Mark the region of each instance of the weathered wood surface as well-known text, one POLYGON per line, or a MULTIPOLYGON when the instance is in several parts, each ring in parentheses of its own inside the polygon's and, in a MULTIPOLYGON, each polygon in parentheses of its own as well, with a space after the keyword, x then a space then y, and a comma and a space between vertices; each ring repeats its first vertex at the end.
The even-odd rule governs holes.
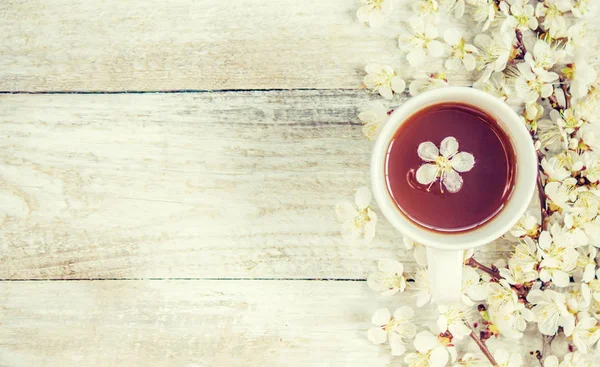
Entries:
MULTIPOLYGON (((0 198, 1 278, 42 278, 233 277, 364 278, 378 258, 400 254, 409 265, 413 260, 404 250, 398 233, 382 218, 375 241, 367 245, 350 245, 341 239, 334 211, 336 202, 353 199, 354 189, 369 182, 368 168, 371 143, 362 136, 356 112, 370 99, 364 91, 284 91, 270 92, 98 95, 0 95, 0 198)), ((510 245, 481 249, 492 257, 510 245)))
MULTIPOLYGON (((275 1, 253 0, 170 0, 106 0, 102 1, 70 0, 37 1, 3 0, 0 7, 0 91, 92 91, 253 89, 332 88, 358 88, 365 63, 371 62, 390 63, 410 76, 416 69, 406 68, 397 47, 396 33, 374 31, 359 23, 355 17, 357 2, 345 0, 287 0, 275 1)), ((397 27, 410 11, 406 4, 399 2, 389 22, 397 27)), ((454 81, 464 80, 466 76, 458 74, 454 81)), ((440 62, 428 66, 434 71, 440 62)))
MULTIPOLYGON (((366 331, 370 326, 370 314, 380 307, 394 309, 403 304, 413 304, 405 294, 390 298, 379 297, 362 282, 276 281, 52 281, 48 282, 0 282, 0 295, 2 322, 0 329, 0 365, 15 367, 44 366, 144 366, 153 367, 164 366, 201 367, 224 366, 272 367, 279 366, 367 366, 380 367, 400 364, 403 358, 391 358, 388 346, 373 346, 366 338, 366 331)), ((536 338, 526 338, 511 346, 525 352, 539 348, 540 341, 536 338)), ((435 312, 427 306, 424 312, 417 312, 416 321, 421 329, 435 312)))

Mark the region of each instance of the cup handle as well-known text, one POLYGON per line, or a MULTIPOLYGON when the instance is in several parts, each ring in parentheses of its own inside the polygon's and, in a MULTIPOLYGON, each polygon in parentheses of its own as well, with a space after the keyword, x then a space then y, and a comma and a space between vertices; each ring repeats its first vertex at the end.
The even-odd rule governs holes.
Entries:
POLYGON ((433 303, 442 304, 449 304, 461 302, 462 286, 462 271, 464 260, 464 250, 443 250, 427 247, 428 271, 433 303))

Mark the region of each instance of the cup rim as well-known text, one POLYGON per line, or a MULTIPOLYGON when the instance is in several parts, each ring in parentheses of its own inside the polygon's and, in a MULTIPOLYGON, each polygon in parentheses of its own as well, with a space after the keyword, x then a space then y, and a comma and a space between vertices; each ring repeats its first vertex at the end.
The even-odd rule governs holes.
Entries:
POLYGON ((374 197, 381 211, 388 221, 402 233, 415 241, 438 249, 455 250, 472 248, 487 244, 499 238, 511 229, 527 210, 534 195, 538 171, 537 155, 530 135, 522 119, 503 101, 485 92, 469 87, 446 87, 422 93, 408 100, 393 112, 381 130, 373 148, 371 163, 371 181, 374 197), (386 158, 389 145, 398 128, 411 116, 418 111, 431 105, 448 102, 465 103, 487 112, 499 120, 510 139, 515 151, 517 171, 512 192, 504 207, 489 221, 471 230, 455 233, 434 231, 418 225, 402 213, 388 191, 386 180, 385 167, 386 158))

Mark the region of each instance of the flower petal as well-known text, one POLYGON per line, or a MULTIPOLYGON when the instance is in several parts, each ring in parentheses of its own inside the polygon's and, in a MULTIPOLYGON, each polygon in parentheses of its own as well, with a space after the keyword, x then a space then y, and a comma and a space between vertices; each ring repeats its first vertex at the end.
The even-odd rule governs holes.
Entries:
POLYGON ((455 193, 461 190, 463 184, 463 180, 461 176, 457 172, 453 170, 449 170, 444 172, 442 176, 442 182, 447 189, 451 193, 455 193))
POLYGON ((406 319, 411 320, 414 316, 414 311, 411 307, 407 306, 403 306, 399 308, 394 312, 394 318, 398 320, 401 319, 406 319))
POLYGON ((403 264, 395 260, 387 259, 380 259, 378 262, 378 268, 383 272, 402 275, 403 271, 403 264))
POLYGON ((389 337, 389 342, 391 349, 391 354, 394 356, 400 356, 404 354, 406 350, 406 347, 403 342, 402 337, 396 334, 392 333, 389 337))
POLYGON ((416 49, 418 50, 413 50, 406 55, 407 60, 411 66, 418 66, 425 60, 427 55, 426 54, 425 50, 421 49, 416 49))
POLYGON ((465 152, 460 152, 451 158, 450 162, 452 166, 456 171, 461 172, 465 172, 470 171, 473 167, 475 163, 474 157, 472 154, 465 152))
POLYGON ((394 93, 398 94, 402 93, 405 89, 406 88, 406 84, 404 80, 400 77, 399 76, 395 76, 395 77, 391 79, 391 88, 394 93))
POLYGON ((443 156, 447 158, 457 153, 459 145, 457 140, 453 137, 451 136, 443 139, 440 145, 440 152, 443 156))
POLYGON ((418 333, 415 338, 414 345, 417 351, 421 353, 425 353, 431 350, 438 344, 437 337, 427 330, 425 330, 418 333))
POLYGON ((372 195, 370 191, 367 186, 361 186, 357 191, 355 195, 355 203, 356 207, 360 210, 367 208, 371 200, 372 195))
POLYGON ((437 147, 432 142, 428 141, 424 142, 419 145, 417 151, 418 155, 422 160, 427 161, 435 161, 439 154, 440 153, 437 147))
POLYGON ((382 328, 378 327, 373 327, 368 330, 367 335, 368 340, 375 344, 381 344, 386 342, 387 338, 387 334, 382 328))
POLYGON ((555 269, 552 273, 552 280, 554 284, 558 287, 565 287, 569 286, 570 279, 568 274, 562 271, 556 270, 555 269))
POLYGON ((430 367, 442 367, 447 365, 449 359, 449 355, 445 347, 441 346, 437 346, 432 352, 430 356, 429 363, 430 367))
POLYGON ((420 184, 427 185, 435 181, 437 177, 438 169, 437 165, 433 164, 425 164, 420 166, 416 173, 416 179, 420 184))
POLYGON ((373 324, 379 326, 386 325, 390 320, 391 316, 389 310, 386 308, 381 308, 376 311, 372 316, 371 320, 373 324))
POLYGON ((428 52, 431 57, 441 57, 444 53, 444 44, 438 41, 434 40, 428 42, 426 47, 427 47, 428 52))
POLYGON ((454 29, 447 29, 444 33, 443 37, 445 42, 449 44, 450 45, 458 45, 462 38, 461 34, 458 30, 454 29))

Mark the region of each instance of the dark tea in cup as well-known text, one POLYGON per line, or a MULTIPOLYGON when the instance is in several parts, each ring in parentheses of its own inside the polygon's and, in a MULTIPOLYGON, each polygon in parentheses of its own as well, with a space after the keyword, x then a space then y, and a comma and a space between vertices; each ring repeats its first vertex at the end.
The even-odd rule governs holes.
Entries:
POLYGON ((438 232, 466 232, 493 219, 503 208, 513 192, 516 171, 516 161, 515 152, 510 138, 501 125, 493 116, 473 106, 461 103, 448 102, 431 105, 415 112, 400 125, 389 144, 385 164, 385 170, 388 192, 400 211, 413 222, 425 228, 438 232))

